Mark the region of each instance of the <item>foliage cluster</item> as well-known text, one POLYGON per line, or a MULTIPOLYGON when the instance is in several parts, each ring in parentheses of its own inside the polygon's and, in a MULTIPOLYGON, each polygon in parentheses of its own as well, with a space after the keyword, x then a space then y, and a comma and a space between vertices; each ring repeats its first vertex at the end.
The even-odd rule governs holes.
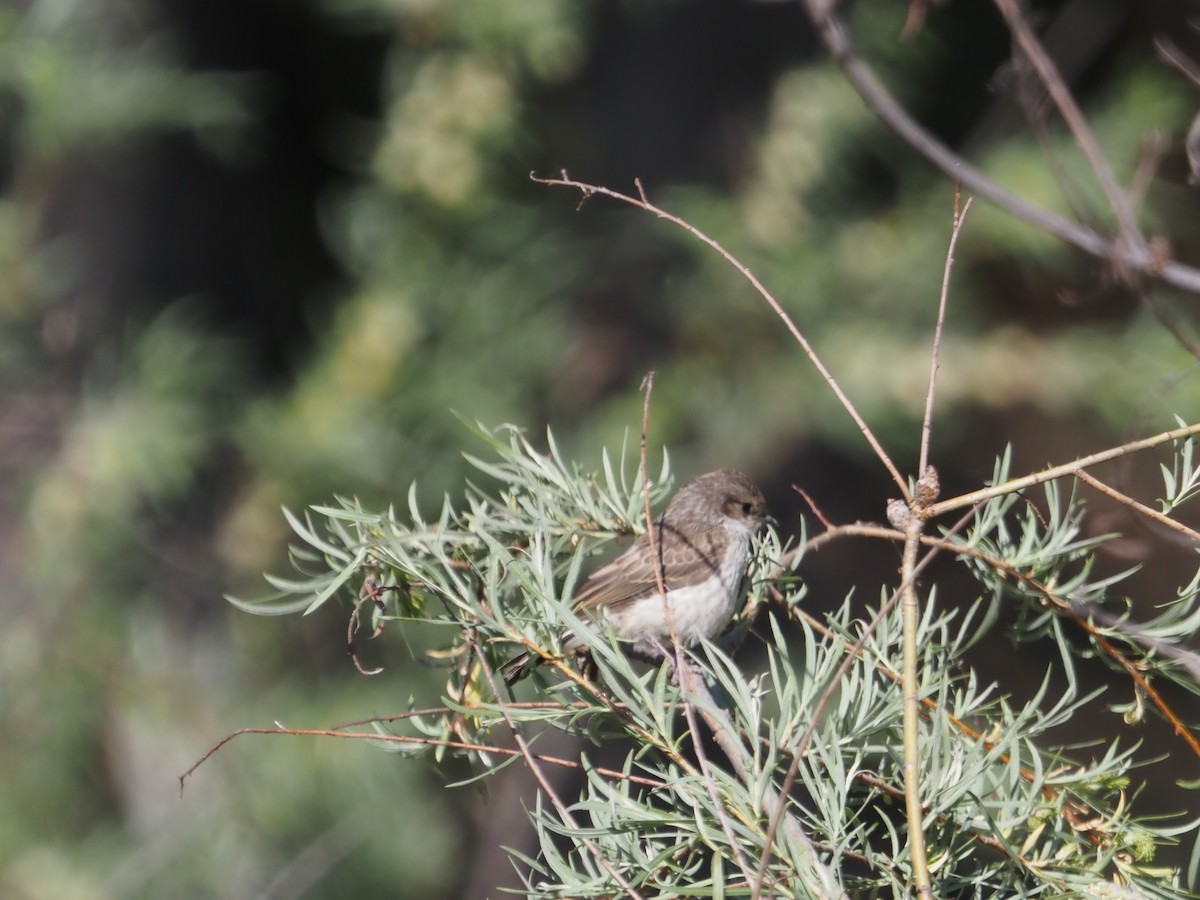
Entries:
MULTIPOLYGON (((243 607, 258 612, 309 611, 360 587, 358 610, 371 612, 374 633, 397 625, 420 647, 426 630, 450 673, 440 700, 411 696, 411 713, 377 725, 385 747, 408 755, 468 759, 478 781, 519 760, 529 767, 578 766, 584 781, 579 797, 560 798, 543 786, 531 808, 541 853, 517 860, 530 897, 747 896, 762 858, 767 896, 838 896, 878 890, 905 897, 912 875, 902 810, 901 617, 897 607, 873 609, 849 597, 823 622, 801 614, 805 589, 797 574, 807 542, 783 543, 773 529, 756 547, 743 623, 765 608, 763 648, 751 667, 738 665, 723 648, 708 642, 691 657, 720 701, 684 693, 666 665, 650 669, 630 661, 611 637, 584 625, 570 606, 571 589, 596 548, 643 528, 644 485, 624 457, 589 473, 561 458, 551 435, 545 455, 510 428, 508 434, 480 431, 497 459, 471 462, 494 486, 469 486, 462 504, 446 502, 436 520, 423 518, 417 505, 373 515, 350 499, 290 519, 302 543, 293 550, 303 580, 272 579, 280 596, 243 607), (681 711, 686 703, 696 703, 734 736, 741 757, 735 764, 699 765, 693 747, 706 736, 688 732, 681 711), (514 698, 495 672, 504 659, 523 647, 545 656, 554 674, 537 677, 541 690, 514 698), (800 760, 786 826, 771 840, 773 801, 814 714, 821 717, 800 760), (564 627, 584 639, 599 673, 593 678, 554 654, 564 627), (581 746, 577 760, 547 759, 538 753, 539 737, 552 728, 576 737, 581 746), (631 745, 619 767, 603 768, 591 758, 598 744, 622 738, 631 745), (516 751, 502 737, 508 728, 524 732, 516 751), (873 633, 854 649, 877 614, 873 633)), ((1036 507, 1015 494, 992 498, 978 509, 964 535, 946 534, 943 547, 969 566, 978 584, 976 597, 927 589, 918 636, 922 721, 918 771, 936 896, 1180 896, 1200 865, 1200 820, 1183 814, 1166 821, 1137 815, 1137 739, 1091 747, 1067 747, 1057 735, 1073 717, 1113 715, 1101 694, 1076 675, 1076 661, 1106 647, 1136 665, 1145 681, 1171 680, 1198 694, 1197 675, 1161 648, 1183 646, 1200 624, 1200 572, 1155 619, 1130 630, 1120 576, 1096 578, 1091 564, 1103 538, 1082 536, 1083 505, 1050 482, 1036 507), (994 626, 1002 606, 1023 604, 1019 638, 1046 645, 1043 687, 1026 699, 976 675, 971 650, 994 626), (1161 845, 1195 841, 1190 871, 1182 873, 1155 860, 1161 845), (1107 611, 1112 617, 1075 639, 1080 623, 1107 611)), ((1164 473, 1168 497, 1197 478, 1189 438, 1164 473)), ((670 486, 666 457, 650 495, 661 496, 670 486)), ((998 461, 992 484, 1008 481, 1008 458, 998 461)))

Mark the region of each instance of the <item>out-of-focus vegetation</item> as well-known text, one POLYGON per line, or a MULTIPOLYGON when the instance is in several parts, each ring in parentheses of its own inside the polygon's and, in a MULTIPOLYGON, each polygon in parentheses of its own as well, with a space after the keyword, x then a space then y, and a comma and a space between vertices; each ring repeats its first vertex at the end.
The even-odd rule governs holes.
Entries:
MULTIPOLYGON (((243 725, 319 726, 402 709, 417 678, 438 685, 443 675, 411 665, 400 641, 366 646, 382 676, 362 678, 344 655, 344 616, 330 609, 309 620, 248 618, 220 598, 262 592, 261 571, 282 568, 287 526, 279 510, 353 493, 373 506, 402 499, 413 479, 431 509, 463 476, 472 438, 453 415, 555 430, 566 453, 588 459, 640 424, 642 375, 656 370, 651 440, 669 445, 677 472, 737 464, 768 484, 782 519, 799 506, 785 486, 800 483, 835 517, 880 518, 886 479, 792 340, 736 273, 694 241, 643 214, 537 187, 526 176, 559 170, 627 190, 639 176, 654 199, 724 242, 778 295, 902 463, 910 469, 954 190, 877 124, 818 50, 798 8, 787 3, 369 0, 210 2, 196 0, 28 0, 0 14, 0 329, 3 627, 0 631, 0 895, 18 898, 209 896, 478 896, 471 846, 489 813, 478 796, 362 746, 320 739, 243 738, 208 762, 179 801, 175 778, 218 737, 243 725)), ((1200 408, 1196 362, 1100 265, 979 204, 959 244, 933 455, 948 484, 981 481, 1007 441, 1031 467, 1095 448, 1200 408)), ((915 38, 899 40, 904 4, 863 1, 852 8, 855 37, 915 114, 1015 192, 1089 221, 1106 219, 1075 148, 1050 116, 1040 146, 1015 103, 1001 22, 963 1, 935 9, 915 38)), ((1158 129, 1172 142, 1146 198, 1144 217, 1184 261, 1200 259, 1200 222, 1180 143, 1200 94, 1152 54, 1157 30, 1196 50, 1181 4, 1102 4, 1107 14, 1074 28, 1073 84, 1123 183, 1138 166, 1143 136, 1158 129)), ((1041 25, 1067 20, 1079 2, 1040 4, 1041 25)), ((1193 323, 1194 298, 1160 297, 1193 323)), ((1168 569, 1131 536, 1130 557, 1168 569)), ((842 584, 818 563, 814 586, 842 584)))

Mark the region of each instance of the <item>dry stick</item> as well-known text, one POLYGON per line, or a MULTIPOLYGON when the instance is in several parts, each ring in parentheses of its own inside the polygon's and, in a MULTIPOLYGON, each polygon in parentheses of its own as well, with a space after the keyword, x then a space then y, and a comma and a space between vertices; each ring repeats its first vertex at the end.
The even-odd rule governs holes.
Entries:
MULTIPOLYGON (((1164 699, 1142 674, 1136 664, 1119 651, 1081 615, 1075 619, 1096 643, 1115 661, 1124 669, 1138 688, 1142 690, 1171 726, 1174 731, 1189 747, 1196 756, 1200 759, 1200 741, 1189 727, 1177 716, 1164 699)), ((1081 604, 1071 603, 1072 611, 1081 604)), ((1192 669, 1193 677, 1197 673, 1192 669)))
POLYGON ((1087 468, 1112 459, 1168 442, 1200 434, 1200 422, 1161 433, 1087 456, 1072 462, 1048 468, 1028 475, 932 504, 924 512, 927 518, 933 518, 945 513, 1066 476, 1073 476, 1087 468))
MULTIPOLYGON (((888 614, 900 599, 903 582, 865 628, 830 679, 810 713, 809 722, 797 743, 780 791, 783 801, 770 822, 763 852, 760 859, 756 885, 751 900, 759 900, 761 882, 767 866, 771 849, 787 799, 798 775, 800 761, 815 733, 824 711, 857 657, 888 614)), ((882 534, 893 539, 899 533, 892 529, 885 529, 880 526, 857 525, 840 527, 847 533, 882 534)), ((939 548, 934 548, 912 570, 909 577, 915 579, 929 565, 939 552, 939 548)), ((972 508, 957 521, 948 532, 947 536, 956 533, 970 521, 976 510, 972 508)), ((810 540, 808 547, 812 547, 814 542, 810 540)))
POLYGON ((1194 86, 1200 88, 1200 70, 1177 46, 1167 35, 1159 35, 1154 40, 1155 48, 1159 57, 1170 65, 1186 78, 1191 81, 1194 86))
POLYGON ((1076 478, 1084 482, 1104 494, 1154 521, 1183 535, 1193 542, 1200 544, 1200 532, 1193 529, 1143 504, 1131 497, 1115 489, 1084 471, 1074 473, 1076 478))
MULTIPOLYGON (((332 729, 302 729, 288 728, 277 724, 275 728, 255 727, 242 728, 228 734, 216 743, 183 773, 178 778, 182 796, 186 780, 226 745, 238 737, 247 734, 327 737, 441 747, 507 756, 520 756, 521 751, 499 746, 418 736, 380 734, 379 732, 352 732, 343 730, 345 725, 332 729)), ((605 768, 593 767, 593 771, 617 781, 626 781, 653 788, 661 788, 665 786, 661 781, 605 768)), ((533 754, 540 761, 566 768, 582 768, 580 762, 544 754, 533 754)))
MULTIPOLYGON (((974 548, 957 545, 943 538, 922 536, 921 542, 924 546, 970 556, 988 565, 1004 576, 1022 582, 1040 594, 1048 603, 1051 611, 1069 618, 1095 640, 1098 646, 1129 674, 1136 687, 1147 695, 1163 716, 1196 755, 1200 758, 1200 742, 1141 673, 1139 667, 1118 650, 1087 620, 1093 618, 1118 631, 1131 642, 1139 642, 1181 663, 1196 679, 1200 681, 1200 660, 1195 655, 1134 629, 1105 610, 1057 597, 1048 586, 1004 562, 974 548)), ((903 541, 903 533, 882 526, 848 525, 837 527, 833 536, 863 536, 903 541)), ((1062 805, 1062 812, 1077 830, 1085 832, 1098 847, 1104 843, 1089 825, 1094 817, 1090 812, 1062 805)), ((965 735, 990 747, 995 746, 986 736, 948 713, 946 719, 965 735)), ((802 611, 789 609, 790 613, 803 617, 815 630, 827 637, 833 633, 821 623, 802 611)), ((862 641, 850 653, 830 685, 836 685, 853 660, 861 654, 862 641)), ((876 669, 895 682, 902 680, 900 675, 876 661, 876 669)), ((1021 776, 1032 784, 1040 778, 1031 770, 1020 767, 1021 776)), ((1041 792, 1047 799, 1056 800, 1060 792, 1043 785, 1041 792)), ((938 707, 931 698, 924 698, 921 703, 932 711, 938 707)), ((1007 764, 1011 758, 1002 753, 998 760, 1007 764)), ((823 695, 817 709, 822 709, 826 699, 823 695)), ((819 712, 813 716, 814 723, 819 717, 819 712)))
POLYGON ((1006 21, 1013 36, 1050 95, 1084 155, 1117 221, 1121 242, 1128 251, 1141 255, 1149 252, 1125 193, 1118 184, 1100 147, 1086 120, 1054 64, 1023 17, 1015 0, 995 0, 995 4, 1006 21))
MULTIPOLYGON (((921 536, 920 543, 932 549, 931 554, 943 549, 972 556, 1015 578, 1028 584, 1051 601, 1051 609, 1059 613, 1068 614, 1067 606, 1040 583, 1003 562, 972 548, 957 545, 943 538, 921 536)), ((861 657, 866 640, 860 640, 850 650, 819 700, 809 726, 794 752, 802 753, 832 692, 854 660, 861 657)), ((1091 824, 1094 818, 1090 810, 1060 803, 1061 811, 1075 829, 1086 834, 1093 844, 1100 846, 1104 842, 1091 824)), ((853 535, 882 538, 888 540, 904 540, 905 534, 890 527, 857 524, 837 527, 835 536, 853 535)), ((946 720, 966 736, 991 748, 996 745, 986 736, 953 715, 944 712, 946 720)), ((827 638, 834 636, 830 629, 803 611, 789 607, 789 615, 802 618, 815 630, 827 638)), ((879 661, 874 661, 875 669, 895 683, 901 683, 902 676, 879 661)), ((1179 720, 1151 688, 1149 694, 1173 725, 1179 720)), ((1040 789, 1043 796, 1057 803, 1064 790, 1043 785, 1040 789)), ((1031 784, 1041 780, 1037 773, 1020 766, 1020 774, 1031 784)), ((927 697, 921 700, 922 705, 933 712, 939 708, 935 700, 927 697)), ((886 604, 880 614, 888 612, 898 600, 898 592, 886 604)), ((1072 618, 1092 635, 1094 629, 1077 617, 1072 618)), ((998 761, 1008 764, 1012 759, 1006 754, 999 754, 998 761)), ((1114 659, 1119 663, 1127 662, 1113 649, 1114 659)), ((965 525, 967 516, 954 526, 956 530, 965 525)), ((1184 733, 1185 740, 1192 744, 1191 735, 1184 733)), ((902 798, 905 792, 898 790, 894 794, 902 798)), ((1139 687, 1144 680, 1134 677, 1139 687)), ((878 616, 872 623, 872 628, 879 622, 878 616)), ((923 560, 918 570, 926 564, 923 560)))
MULTIPOLYGON (((1146 651, 1151 651, 1175 661, 1200 684, 1200 656, 1158 638, 1104 609, 1057 596, 1048 586, 1007 563, 974 548, 955 544, 942 537, 921 536, 921 544, 931 548, 939 548, 978 559, 1005 577, 1009 577, 1030 587, 1046 600, 1051 611, 1068 618, 1095 640, 1104 652, 1129 674, 1136 687, 1143 691, 1176 732, 1200 758, 1200 742, 1142 674, 1138 666, 1119 651, 1088 620, 1093 619, 1118 632, 1128 641, 1146 651)), ((847 536, 878 538, 892 541, 905 539, 903 533, 885 526, 858 523, 849 525, 836 526, 809 541, 804 548, 806 552, 834 539, 847 536)), ((810 623, 824 634, 827 629, 810 618, 810 623)), ((839 672, 833 683, 842 677, 839 672)))
POLYGON ((1137 291, 1141 302, 1184 350, 1194 357, 1200 360, 1200 345, 1195 338, 1185 332, 1179 316, 1174 313, 1157 298, 1152 290, 1143 287, 1137 291))
POLYGON ((1200 270, 1174 261, 1160 261, 1146 248, 1113 246, 1111 240, 1087 228, 1055 215, 1008 191, 953 152, 913 120, 882 84, 871 69, 855 52, 844 21, 833 13, 836 3, 825 0, 800 0, 829 51, 865 104, 906 143, 945 174, 968 190, 1055 237, 1096 257, 1117 260, 1126 267, 1156 277, 1180 289, 1200 294, 1200 270))
POLYGON ((1146 694, 1167 720, 1177 735, 1183 739, 1196 756, 1200 758, 1200 743, 1188 728, 1175 714, 1157 691, 1141 673, 1136 664, 1118 651, 1107 638, 1102 635, 1084 619, 1080 618, 1079 622, 1089 634, 1093 641, 1123 668, 1139 689, 1146 694))
MULTIPOLYGON (((695 750, 714 811, 740 867, 747 880, 761 888, 765 874, 762 870, 754 877, 728 820, 700 740, 694 706, 686 696, 693 693, 705 703, 701 714, 713 737, 743 784, 750 786, 751 779, 742 757, 744 750, 734 735, 733 724, 727 720, 719 721, 714 711, 719 709, 703 681, 698 679, 682 652, 669 606, 661 563, 655 566, 656 585, 662 599, 674 656, 675 669, 683 698, 683 707, 695 750)), ((659 559, 649 502, 646 454, 649 408, 654 372, 650 370, 643 381, 645 391, 640 450, 640 459, 648 537, 652 559, 659 559)), ((845 897, 829 869, 820 864, 815 846, 792 817, 787 816, 788 836, 807 851, 811 865, 821 875, 825 888, 832 896, 845 897)), ((775 826, 784 809, 784 800, 767 786, 762 801, 770 812, 775 826)), ((647 203, 639 180, 637 185, 642 202, 647 203)))
MULTIPOLYGON (((923 827, 924 823, 918 765, 919 756, 918 635, 920 612, 913 570, 916 564, 925 518, 903 509, 907 519, 902 568, 902 632, 903 652, 902 675, 903 711, 902 720, 905 800, 914 884, 919 895, 930 897, 932 892, 923 827)), ((918 513, 936 496, 936 475, 928 466, 933 410, 942 336, 956 245, 972 201, 969 197, 960 212, 959 206, 960 192, 956 186, 951 236, 947 250, 930 361, 930 372, 922 428, 919 458, 917 499, 918 513)))
POLYGON ((693 674, 689 664, 685 669, 686 661, 680 646, 666 589, 662 560, 659 555, 658 544, 651 512, 647 466, 647 442, 649 413, 654 374, 651 369, 643 379, 644 399, 640 449, 640 460, 646 525, 650 552, 654 565, 655 582, 660 596, 674 658, 674 664, 680 690, 684 715, 690 732, 692 744, 713 811, 725 836, 737 864, 747 879, 751 877, 749 866, 725 813, 725 805, 719 796, 699 731, 694 708, 689 698, 692 691, 693 674))
POLYGON ((928 465, 937 372, 939 367, 941 340, 944 326, 948 297, 949 284, 956 244, 963 224, 974 199, 969 197, 959 210, 960 189, 956 186, 951 235, 944 267, 942 284, 932 350, 929 380, 922 426, 922 434, 917 473, 919 477, 924 474, 928 465))
MULTIPOLYGON (((1063 802, 1062 797, 1071 793, 1069 789, 1052 787, 1042 783, 1038 793, 1053 802, 1075 830, 1085 834, 1095 846, 1104 846, 1103 834, 1098 834, 1095 825, 1099 812, 1088 807, 1085 802, 1072 795, 1069 803, 1063 802)), ((963 735, 990 750, 996 747, 995 742, 965 722, 941 709, 942 714, 946 721, 963 735)), ((796 608, 788 608, 789 616, 803 619, 815 630, 827 638, 834 637, 833 632, 810 615, 796 608)), ((876 660, 872 664, 880 674, 897 684, 901 681, 901 675, 888 667, 882 661, 876 660)), ((859 777, 894 797, 903 801, 904 791, 881 782, 866 779, 861 773, 859 777)), ((1030 784, 1045 782, 1041 774, 1018 764, 1019 775, 1030 784)), ((1005 853, 1010 853, 1001 843, 982 834, 975 834, 974 838, 1005 853)), ((929 696, 921 700, 922 705, 932 713, 939 710, 939 704, 929 696)), ((1010 764, 1014 761, 1009 754, 999 753, 996 760, 1002 764, 1010 764)), ((936 547, 936 538, 922 537, 922 544, 929 546, 932 540, 936 547)), ((893 532, 890 539, 904 539, 902 534, 893 532)), ((946 543, 946 549, 958 550, 963 549, 946 543)), ((860 651, 853 654, 851 659, 861 657, 860 651)))
MULTIPOLYGON (((683 707, 703 776, 714 810, 739 865, 747 879, 751 881, 750 869, 725 814, 724 807, 718 796, 706 755, 698 738, 699 730, 694 716, 695 708, 685 694, 692 693, 703 703, 701 714, 714 740, 723 752, 740 781, 749 787, 753 782, 742 758, 744 749, 735 736, 735 728, 726 716, 719 720, 716 711, 720 709, 702 680, 694 679, 695 674, 681 652, 666 596, 661 565, 656 568, 656 583, 663 600, 683 701, 683 707)), ((828 896, 845 899, 845 895, 830 871, 820 863, 815 846, 790 814, 785 820, 788 836, 807 853, 811 865, 820 876, 828 896)), ((641 452, 641 466, 643 485, 648 485, 646 463, 646 436, 648 428, 649 397, 652 386, 653 372, 649 372, 643 384, 646 389, 643 414, 641 452)), ((763 804, 776 823, 784 808, 784 801, 767 786, 763 793, 763 804)), ((652 558, 658 558, 647 493, 645 497, 647 523, 652 558)))
MULTIPOLYGON (((1106 627, 1118 632, 1124 639, 1146 651, 1150 651, 1174 661, 1187 671, 1196 684, 1200 684, 1200 654, 1196 653, 1163 640, 1105 609, 1094 607, 1077 600, 1068 599, 1064 601, 1075 618, 1084 629, 1090 632, 1086 619, 1094 619, 1106 627)), ((1177 723, 1177 717, 1160 705, 1160 710, 1173 725, 1177 723)), ((1200 757, 1200 741, 1193 747, 1200 757)))
MULTIPOLYGON (((419 717, 440 716, 460 712, 459 708, 452 711, 449 707, 442 706, 382 715, 344 722, 334 726, 331 730, 339 731, 368 724, 395 722, 419 717)), ((514 701, 503 704, 509 709, 526 710, 535 710, 546 709, 566 712, 570 710, 585 710, 593 708, 581 700, 565 703, 554 701, 514 701)), ((479 714, 496 711, 494 707, 475 705, 467 705, 464 709, 479 714)), ((624 709, 624 704, 613 704, 617 709, 624 709)))
POLYGON ((1136 687, 1144 693, 1193 752, 1200 758, 1200 740, 1188 729, 1142 673, 1138 665, 1118 650, 1088 619, 1097 619, 1107 627, 1114 629, 1131 642, 1153 650, 1178 662, 1200 683, 1200 660, 1193 654, 1143 632, 1104 610, 1073 599, 1060 597, 1049 586, 1005 562, 973 548, 956 546, 935 538, 922 538, 922 542, 934 546, 944 545, 953 551, 980 560, 998 572, 1028 586, 1041 595, 1052 611, 1068 617, 1088 635, 1109 657, 1126 671, 1136 687))
MULTIPOLYGON (((1119 632, 1124 638, 1144 651, 1151 651, 1176 662, 1200 684, 1200 655, 1164 641, 1105 609, 1060 597, 1044 584, 1010 565, 975 548, 955 544, 943 538, 922 535, 921 544, 931 548, 939 548, 978 559, 1002 575, 1023 583, 1042 595, 1053 612, 1069 618, 1091 637, 1104 638, 1087 619, 1095 619, 1105 627, 1119 632)), ((1161 713, 1196 754, 1200 757, 1200 744, 1160 695, 1149 684, 1136 666, 1106 641, 1099 645, 1114 661, 1129 673, 1136 686, 1144 691, 1161 713)), ((889 527, 864 523, 833 527, 807 542, 803 551, 815 550, 825 543, 841 537, 867 537, 895 541, 904 539, 904 533, 889 527)), ((826 629, 814 620, 808 619, 819 631, 826 634, 826 629)))
MULTIPOLYGON (((565 824, 577 832, 580 843, 588 849, 596 860, 631 897, 640 900, 642 895, 627 881, 593 841, 581 833, 580 827, 541 769, 535 756, 530 750, 511 715, 502 705, 500 711, 529 769, 565 824)), ((485 654, 474 640, 473 635, 469 634, 467 640, 479 663, 494 696, 500 696, 498 686, 485 654)))
POLYGON ((920 612, 914 575, 923 522, 919 517, 910 514, 907 524, 903 555, 901 601, 903 655, 901 676, 902 714, 903 771, 913 884, 918 894, 926 898, 933 897, 923 827, 924 823, 919 776, 919 726, 920 720, 918 670, 918 635, 920 612))
MULTIPOLYGON (((1145 651, 1152 651, 1179 663, 1200 685, 1200 655, 1167 642, 1131 623, 1124 618, 1099 607, 1074 599, 1060 597, 1043 583, 1007 563, 974 548, 945 543, 942 539, 926 536, 921 541, 927 546, 944 546, 956 553, 978 559, 1004 576, 1022 582, 1036 591, 1048 602, 1051 611, 1069 617, 1090 635, 1097 634, 1095 628, 1086 620, 1093 619, 1118 632, 1128 641, 1145 651)), ((1174 724, 1178 718, 1166 708, 1160 707, 1164 715, 1174 724)), ((897 533, 885 533, 868 535, 896 539, 897 533)), ((1129 667, 1112 652, 1105 650, 1129 672, 1129 667)), ((1134 680, 1141 686, 1140 676, 1134 680)))
POLYGON ((857 426, 892 477, 905 500, 912 500, 907 483, 882 446, 809 342, 774 297, 750 270, 719 243, 686 221, 648 202, 640 180, 634 180, 640 197, 630 196, 611 189, 574 180, 563 170, 558 178, 541 178, 530 172, 530 179, 538 184, 569 187, 579 190, 585 200, 595 194, 606 196, 652 213, 686 231, 711 248, 743 276, 783 322, 857 426))

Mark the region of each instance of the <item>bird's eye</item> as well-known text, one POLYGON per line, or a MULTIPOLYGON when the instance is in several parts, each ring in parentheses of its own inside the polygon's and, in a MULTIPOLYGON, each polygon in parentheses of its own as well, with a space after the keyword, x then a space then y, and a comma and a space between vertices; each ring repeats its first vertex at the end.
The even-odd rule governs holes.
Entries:
POLYGON ((752 504, 749 502, 743 502, 741 507, 743 514, 749 516, 752 511, 752 504))

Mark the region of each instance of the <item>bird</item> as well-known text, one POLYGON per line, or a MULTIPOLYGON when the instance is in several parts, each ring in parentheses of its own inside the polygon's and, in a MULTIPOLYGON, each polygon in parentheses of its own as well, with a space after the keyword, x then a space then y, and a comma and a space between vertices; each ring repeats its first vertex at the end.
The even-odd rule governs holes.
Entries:
MULTIPOLYGON (((752 537, 768 522, 777 524, 768 513, 763 493, 747 476, 733 469, 723 468, 700 475, 683 485, 654 524, 654 545, 646 531, 624 552, 589 576, 574 597, 577 612, 611 630, 627 646, 628 655, 648 661, 660 661, 671 638, 655 570, 660 569, 677 638, 682 646, 692 646, 702 638, 714 638, 725 628, 735 613, 748 561, 752 537)), ((540 656, 526 651, 500 666, 506 683, 511 686, 544 661, 540 656)), ((586 644, 567 630, 562 637, 564 655, 585 655, 586 644)))

